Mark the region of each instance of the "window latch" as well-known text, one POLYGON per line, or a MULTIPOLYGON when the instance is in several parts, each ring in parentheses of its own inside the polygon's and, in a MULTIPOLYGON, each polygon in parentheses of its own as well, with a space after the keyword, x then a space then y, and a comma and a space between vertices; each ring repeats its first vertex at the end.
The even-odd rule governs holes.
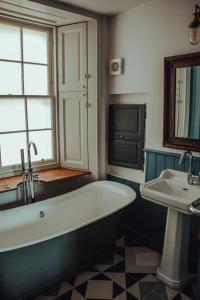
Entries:
POLYGON ((89 80, 91 78, 91 74, 87 73, 85 75, 85 79, 89 80))
POLYGON ((89 102, 87 102, 86 105, 87 108, 90 108, 91 107, 91 103, 89 102))

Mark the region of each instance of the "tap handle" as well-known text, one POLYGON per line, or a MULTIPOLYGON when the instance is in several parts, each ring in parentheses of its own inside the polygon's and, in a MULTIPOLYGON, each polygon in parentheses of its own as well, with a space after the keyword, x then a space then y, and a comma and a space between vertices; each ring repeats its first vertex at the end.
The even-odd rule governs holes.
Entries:
POLYGON ((24 149, 20 149, 21 159, 21 163, 22 173, 26 172, 25 171, 25 164, 24 153, 24 149))
POLYGON ((40 184, 39 175, 38 174, 34 174, 33 176, 33 180, 39 184, 40 184))

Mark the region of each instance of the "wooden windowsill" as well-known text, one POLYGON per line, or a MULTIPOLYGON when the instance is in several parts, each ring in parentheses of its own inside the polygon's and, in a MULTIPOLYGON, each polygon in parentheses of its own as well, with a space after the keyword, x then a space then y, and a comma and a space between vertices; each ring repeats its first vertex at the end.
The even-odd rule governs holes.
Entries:
MULTIPOLYGON (((75 170, 69 169, 57 168, 55 169, 48 170, 42 171, 38 171, 37 173, 39 176, 39 180, 43 182, 53 182, 74 177, 76 177, 86 175, 91 173, 88 171, 75 170)), ((12 191, 17 189, 17 185, 22 182, 22 177, 21 175, 19 176, 14 176, 0 179, 0 193, 5 192, 12 191)))

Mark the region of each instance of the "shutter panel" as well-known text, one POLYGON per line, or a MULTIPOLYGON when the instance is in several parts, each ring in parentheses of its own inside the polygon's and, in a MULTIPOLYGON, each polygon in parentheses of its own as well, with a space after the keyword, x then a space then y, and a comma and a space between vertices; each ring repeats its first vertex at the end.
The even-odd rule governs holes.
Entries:
POLYGON ((86 22, 77 24, 59 27, 58 32, 58 54, 59 60, 58 58, 59 64, 59 92, 76 92, 85 91, 87 83, 85 76, 87 72, 87 55, 86 32, 86 22))
POLYGON ((77 24, 60 27, 58 30, 58 48, 59 76, 59 118, 61 166, 80 169, 88 169, 88 128, 87 109, 86 105, 87 101, 87 81, 84 76, 87 72, 87 51, 86 22, 77 24))
POLYGON ((60 110, 60 134, 61 156, 61 163, 62 167, 68 167, 82 169, 88 169, 88 162, 87 139, 87 117, 86 100, 82 93, 64 93, 60 94, 59 108, 60 110))

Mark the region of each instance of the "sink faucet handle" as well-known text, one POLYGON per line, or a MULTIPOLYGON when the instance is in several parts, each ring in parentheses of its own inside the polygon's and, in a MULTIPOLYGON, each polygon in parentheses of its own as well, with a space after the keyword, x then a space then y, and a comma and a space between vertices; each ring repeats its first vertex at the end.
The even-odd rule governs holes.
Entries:
POLYGON ((188 150, 184 152, 183 152, 181 156, 179 161, 179 165, 182 165, 183 163, 183 159, 184 161, 185 157, 189 156, 190 160, 192 160, 193 156, 192 152, 190 151, 192 150, 188 150))

